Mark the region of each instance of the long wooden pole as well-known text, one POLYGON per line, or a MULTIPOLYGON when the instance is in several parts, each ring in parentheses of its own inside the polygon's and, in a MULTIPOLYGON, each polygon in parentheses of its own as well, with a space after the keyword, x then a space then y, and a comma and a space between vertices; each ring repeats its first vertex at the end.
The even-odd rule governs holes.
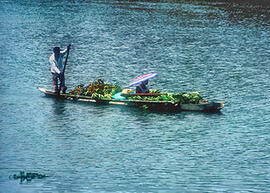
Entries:
MULTIPOLYGON (((63 76, 62 78, 64 79, 64 76, 65 71, 68 59, 70 47, 70 43, 67 47, 67 56, 66 56, 64 65, 63 72, 62 76, 63 76)), ((60 82, 60 87, 58 92, 58 96, 59 96, 62 88, 61 80, 60 82)))
POLYGON ((67 54, 64 65, 63 72, 63 77, 64 75, 65 71, 68 58, 69 54, 70 47, 70 43, 67 48, 67 54))

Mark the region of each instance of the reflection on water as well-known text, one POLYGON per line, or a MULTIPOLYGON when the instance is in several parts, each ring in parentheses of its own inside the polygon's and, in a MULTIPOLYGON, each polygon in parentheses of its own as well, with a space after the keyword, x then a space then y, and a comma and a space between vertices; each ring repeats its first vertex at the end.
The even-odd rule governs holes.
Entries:
POLYGON ((228 4, 227 7, 225 3, 225 6, 219 6, 218 5, 219 9, 226 11, 228 19, 234 24, 251 25, 257 26, 258 27, 262 25, 264 26, 269 25, 270 14, 269 7, 268 8, 249 5, 245 6, 246 5, 238 6, 237 6, 233 4, 228 4))
POLYGON ((66 110, 66 104, 64 100, 57 100, 53 99, 53 102, 51 106, 53 110, 53 113, 56 115, 64 115, 66 110))

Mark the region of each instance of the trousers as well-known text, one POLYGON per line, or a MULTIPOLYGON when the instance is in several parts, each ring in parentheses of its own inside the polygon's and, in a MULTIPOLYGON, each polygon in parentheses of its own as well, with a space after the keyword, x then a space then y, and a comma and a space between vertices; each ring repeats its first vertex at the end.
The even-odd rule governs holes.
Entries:
POLYGON ((61 74, 52 73, 53 89, 54 92, 59 92, 58 83, 58 79, 60 83, 59 87, 60 86, 62 92, 65 93, 67 88, 65 85, 65 80, 64 76, 60 75, 61 74))

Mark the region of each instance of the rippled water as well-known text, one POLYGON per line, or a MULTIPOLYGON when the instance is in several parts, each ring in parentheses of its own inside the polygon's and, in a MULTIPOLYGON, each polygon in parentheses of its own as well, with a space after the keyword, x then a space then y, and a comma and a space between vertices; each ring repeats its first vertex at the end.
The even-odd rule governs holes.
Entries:
POLYGON ((268 8, 219 3, 160 2, 148 1, 61 1, 23 0, 19 1, 3 0, 0 4, 0 89, 1 93, 0 112, 0 192, 169 192, 267 192, 270 188, 270 150, 269 75, 270 55, 269 12, 268 8), (226 106, 220 113, 214 114, 187 112, 173 114, 149 112, 127 107, 97 105, 54 100, 43 96, 35 87, 52 88, 48 60, 52 47, 58 45, 63 47, 70 43, 72 44, 69 60, 66 72, 67 86, 71 88, 79 83, 87 83, 101 77, 108 82, 126 86, 135 76, 148 72, 156 72, 160 75, 150 82, 150 86, 166 92, 179 92, 200 91, 203 96, 210 100, 226 100, 226 106), (47 178, 23 183, 9 179, 9 175, 20 171, 31 171, 51 175, 47 178))

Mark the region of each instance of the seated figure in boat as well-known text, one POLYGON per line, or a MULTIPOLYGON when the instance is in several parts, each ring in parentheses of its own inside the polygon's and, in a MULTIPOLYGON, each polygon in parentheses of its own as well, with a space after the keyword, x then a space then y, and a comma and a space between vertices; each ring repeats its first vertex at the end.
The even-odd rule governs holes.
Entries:
POLYGON ((53 50, 53 54, 50 56, 49 61, 51 65, 51 69, 53 84, 53 89, 55 93, 59 92, 58 87, 58 79, 60 82, 60 88, 64 94, 67 88, 65 85, 64 70, 63 62, 63 58, 67 52, 68 47, 70 47, 70 45, 68 45, 66 49, 62 51, 61 52, 60 47, 54 47, 53 50))
POLYGON ((137 86, 136 87, 136 93, 149 93, 149 89, 147 88, 148 80, 144 80, 146 81, 141 82, 141 84, 137 86))

